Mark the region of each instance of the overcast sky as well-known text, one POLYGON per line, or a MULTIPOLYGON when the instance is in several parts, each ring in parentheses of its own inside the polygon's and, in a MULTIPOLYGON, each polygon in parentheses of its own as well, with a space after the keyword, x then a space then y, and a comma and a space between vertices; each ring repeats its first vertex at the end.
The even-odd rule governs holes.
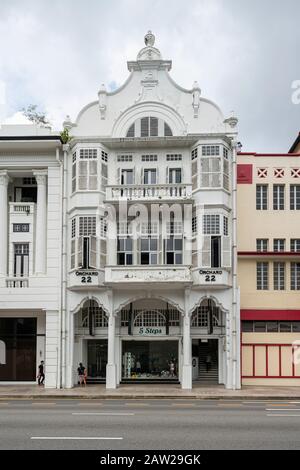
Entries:
POLYGON ((163 57, 173 61, 172 77, 181 85, 188 88, 197 80, 204 96, 216 102, 227 117, 233 110, 239 119, 240 140, 243 145, 243 151, 274 152, 287 151, 300 130, 300 105, 292 102, 292 82, 300 79, 300 0, 152 0, 1 0, 0 19, 0 103, 4 101, 3 90, 5 84, 5 109, 2 104, 2 115, 11 116, 24 106, 34 103, 47 112, 55 128, 60 128, 66 113, 74 120, 82 107, 89 102, 95 100, 101 83, 105 83, 109 90, 121 85, 128 76, 126 61, 136 59, 137 52, 144 46, 143 37, 150 28, 156 36, 155 46, 161 50, 163 57))

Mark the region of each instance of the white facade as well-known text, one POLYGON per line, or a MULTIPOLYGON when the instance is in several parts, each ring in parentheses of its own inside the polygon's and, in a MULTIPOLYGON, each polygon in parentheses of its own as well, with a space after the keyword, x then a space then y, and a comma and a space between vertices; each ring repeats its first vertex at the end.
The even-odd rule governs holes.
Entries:
MULTIPOLYGON (((145 46, 139 53, 136 61, 128 62, 129 78, 120 89, 108 93, 103 85, 98 94, 98 100, 85 106, 74 123, 68 117, 63 125, 73 139, 60 150, 56 141, 56 151, 48 144, 49 156, 35 162, 35 142, 30 143, 32 155, 28 157, 28 174, 35 176, 37 185, 37 203, 32 205, 26 219, 31 218, 36 236, 29 241, 28 287, 23 286, 24 279, 17 280, 12 265, 14 244, 20 240, 10 230, 15 217, 14 210, 0 230, 1 243, 7 244, 8 260, 3 254, 0 258, 0 316, 20 315, 29 309, 45 320, 46 350, 42 354, 46 364, 46 386, 71 387, 77 383, 77 368, 79 361, 86 365, 90 382, 106 381, 107 388, 115 388, 122 382, 152 382, 179 381, 184 389, 191 389, 193 380, 205 381, 214 379, 228 388, 240 388, 239 342, 239 301, 236 280, 236 118, 224 119, 220 110, 214 103, 201 97, 201 90, 195 81, 192 90, 181 89, 170 77, 171 61, 162 59, 160 52, 154 46, 155 37, 149 32, 145 37, 145 46)), ((11 206, 9 196, 16 165, 21 176, 27 175, 25 157, 5 156, 5 148, 1 151, 0 218, 4 221, 7 208, 11 206)), ((19 148, 25 149, 24 141, 19 148)))

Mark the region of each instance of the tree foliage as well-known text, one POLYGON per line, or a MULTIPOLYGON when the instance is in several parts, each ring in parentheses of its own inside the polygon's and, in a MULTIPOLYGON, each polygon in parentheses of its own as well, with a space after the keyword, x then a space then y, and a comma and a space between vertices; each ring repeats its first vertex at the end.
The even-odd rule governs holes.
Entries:
POLYGON ((49 124, 49 122, 46 116, 46 114, 37 110, 37 105, 30 104, 32 105, 27 106, 27 108, 22 108, 22 112, 25 117, 30 121, 36 124, 41 124, 45 125, 49 124))

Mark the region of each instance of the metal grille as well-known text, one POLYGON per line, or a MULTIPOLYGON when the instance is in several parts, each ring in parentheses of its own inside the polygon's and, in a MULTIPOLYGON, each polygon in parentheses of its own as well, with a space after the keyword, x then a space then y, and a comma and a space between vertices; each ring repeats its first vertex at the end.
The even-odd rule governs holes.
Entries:
POLYGON ((220 233, 220 216, 218 215, 208 214, 203 216, 203 234, 208 235, 219 235, 220 233))
POLYGON ((79 217, 79 236, 88 236, 92 235, 95 236, 96 234, 96 217, 92 216, 81 216, 83 217, 79 217))
POLYGON ((167 154, 166 156, 166 160, 169 161, 182 161, 182 155, 180 154, 167 154))
POLYGON ((134 322, 134 326, 139 327, 154 327, 165 326, 166 322, 165 316, 159 311, 157 310, 148 310, 146 311, 139 311, 138 314, 135 310, 134 322))
POLYGON ((206 145, 202 146, 202 155, 205 156, 218 156, 220 152, 220 147, 216 145, 206 145))
MULTIPOLYGON (((205 302, 200 305, 200 306, 196 308, 192 315, 191 320, 191 326, 193 327, 200 328, 204 328, 208 327, 209 323, 209 315, 208 306, 205 302)), ((212 309, 212 313, 213 325, 215 327, 221 326, 221 317, 220 310, 217 306, 212 306, 211 309, 212 309)))
POLYGON ((86 302, 85 303, 81 311, 81 326, 84 328, 88 328, 89 324, 90 314, 92 314, 93 327, 97 328, 104 328, 108 326, 107 316, 106 315, 103 309, 98 305, 96 301, 92 300, 86 302))
POLYGON ((157 155, 142 155, 141 159, 144 163, 145 162, 157 161, 158 158, 157 155))
POLYGON ((80 149, 80 159, 96 159, 97 157, 97 149, 95 148, 86 148, 84 149, 80 149))

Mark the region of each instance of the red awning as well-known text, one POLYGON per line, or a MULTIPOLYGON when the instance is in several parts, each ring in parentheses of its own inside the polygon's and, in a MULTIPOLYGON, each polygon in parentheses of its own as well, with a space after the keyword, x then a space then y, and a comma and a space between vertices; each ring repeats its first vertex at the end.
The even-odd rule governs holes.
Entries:
POLYGON ((264 321, 269 320, 279 320, 300 321, 300 310, 271 310, 241 309, 240 315, 242 320, 260 320, 264 321))

